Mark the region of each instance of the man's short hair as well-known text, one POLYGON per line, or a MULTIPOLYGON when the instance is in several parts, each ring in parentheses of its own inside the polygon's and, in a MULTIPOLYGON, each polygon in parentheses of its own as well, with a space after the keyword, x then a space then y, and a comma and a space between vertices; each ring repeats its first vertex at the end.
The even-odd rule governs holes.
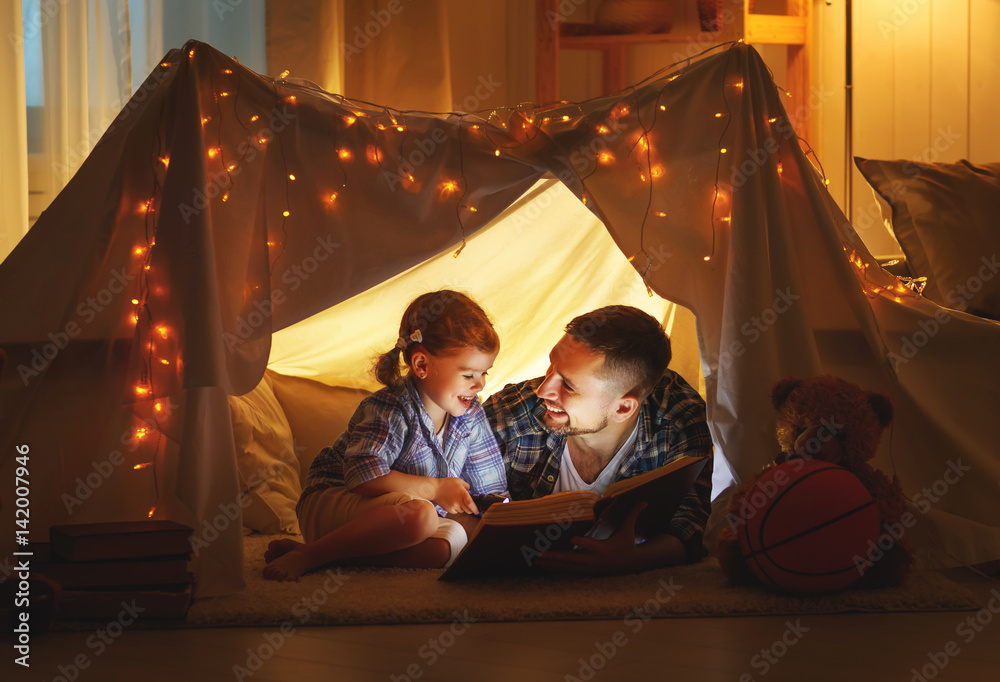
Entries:
POLYGON ((616 378, 626 392, 634 392, 640 400, 645 399, 663 376, 671 358, 670 342, 661 324, 653 317, 641 310, 630 306, 614 305, 601 308, 574 318, 565 328, 566 332, 595 352, 603 354, 605 359, 605 371, 616 378))

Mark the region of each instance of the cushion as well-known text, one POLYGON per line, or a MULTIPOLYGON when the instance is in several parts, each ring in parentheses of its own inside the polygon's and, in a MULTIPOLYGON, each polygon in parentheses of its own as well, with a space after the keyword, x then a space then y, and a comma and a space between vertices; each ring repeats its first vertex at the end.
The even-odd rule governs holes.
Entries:
POLYGON ((243 500, 243 522, 245 527, 265 533, 299 533, 295 508, 301 489, 298 460, 295 455, 291 428, 273 391, 269 377, 265 376, 255 389, 242 396, 230 396, 229 401, 243 500))
POLYGON ((283 409, 294 436, 294 448, 300 464, 300 483, 304 486, 310 464, 322 448, 332 445, 340 434, 344 432, 360 401, 371 392, 365 390, 328 385, 312 379, 282 375, 268 370, 267 375, 272 381, 274 392, 283 409))
POLYGON ((891 161, 856 158, 855 162, 876 193, 887 202, 891 213, 887 218, 914 275, 928 277, 924 295, 941 305, 993 319, 1000 319, 1000 262, 1000 163, 976 164, 963 160, 956 163, 922 163, 901 160, 891 161))

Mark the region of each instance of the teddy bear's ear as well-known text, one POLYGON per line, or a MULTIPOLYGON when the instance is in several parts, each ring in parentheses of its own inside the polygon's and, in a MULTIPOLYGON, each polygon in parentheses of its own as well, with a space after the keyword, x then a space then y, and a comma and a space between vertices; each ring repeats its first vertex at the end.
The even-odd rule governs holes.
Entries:
POLYGON ((777 409, 787 400, 789 396, 802 382, 799 378, 787 378, 781 380, 774 385, 771 396, 773 405, 777 409))
POLYGON ((869 396, 869 402, 878 419, 881 426, 885 427, 891 422, 893 415, 893 406, 889 399, 886 395, 879 393, 871 393, 869 396))

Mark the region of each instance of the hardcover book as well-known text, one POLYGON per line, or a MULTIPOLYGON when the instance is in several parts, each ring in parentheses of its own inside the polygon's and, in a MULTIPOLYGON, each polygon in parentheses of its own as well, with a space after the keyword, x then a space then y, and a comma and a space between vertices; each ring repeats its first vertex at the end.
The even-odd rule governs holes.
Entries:
POLYGON ((439 578, 443 580, 480 576, 529 574, 539 570, 534 563, 541 551, 573 549, 572 537, 588 534, 599 539, 607 538, 620 527, 637 503, 646 502, 647 506, 636 519, 636 533, 643 536, 656 534, 674 514, 707 462, 708 458, 682 456, 657 469, 610 485, 602 495, 589 491, 566 491, 540 498, 493 505, 485 512, 465 547, 449 568, 439 578))

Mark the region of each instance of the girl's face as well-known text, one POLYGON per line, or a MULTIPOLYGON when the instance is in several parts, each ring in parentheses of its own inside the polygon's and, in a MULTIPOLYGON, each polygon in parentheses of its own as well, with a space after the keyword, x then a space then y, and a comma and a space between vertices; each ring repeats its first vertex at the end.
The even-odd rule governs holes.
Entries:
POLYGON ((437 425, 446 413, 456 417, 463 415, 470 407, 474 398, 483 390, 488 370, 493 366, 497 353, 487 353, 474 348, 464 347, 447 354, 432 355, 421 348, 412 353, 411 362, 417 386, 425 407, 437 425))

